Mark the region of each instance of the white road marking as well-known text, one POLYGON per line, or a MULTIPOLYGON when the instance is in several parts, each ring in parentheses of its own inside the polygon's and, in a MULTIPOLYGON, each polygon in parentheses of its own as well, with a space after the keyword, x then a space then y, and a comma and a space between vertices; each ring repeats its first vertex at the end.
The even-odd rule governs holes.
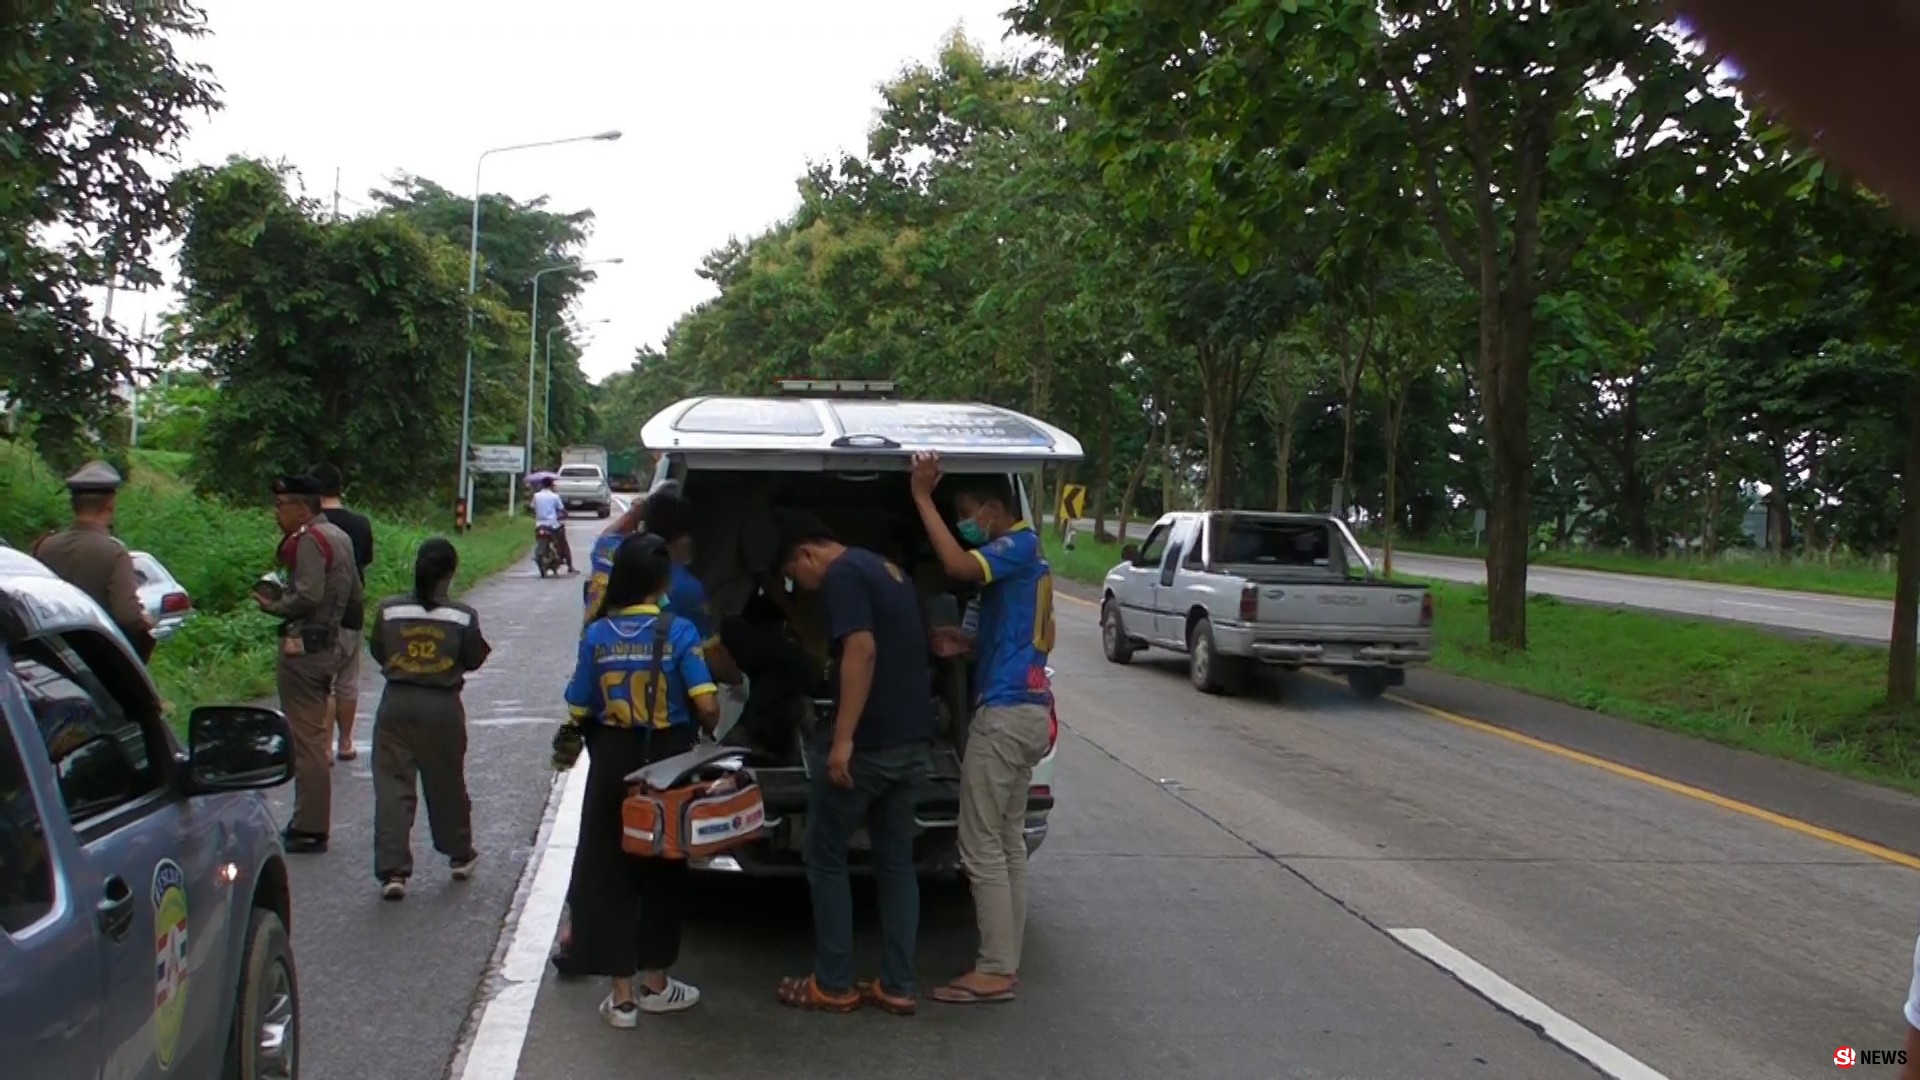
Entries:
POLYGON ((1664 1080, 1668 1078, 1532 996, 1424 929, 1391 929, 1386 931, 1402 944, 1444 970, 1506 1012, 1540 1028, 1546 1036, 1614 1080, 1664 1080))
POLYGON ((584 798, 587 758, 584 753, 557 790, 550 827, 529 862, 530 883, 518 911, 510 918, 503 960, 479 1018, 455 1056, 454 1080, 514 1080, 533 1018, 537 997, 563 910, 578 833, 580 809, 584 798))

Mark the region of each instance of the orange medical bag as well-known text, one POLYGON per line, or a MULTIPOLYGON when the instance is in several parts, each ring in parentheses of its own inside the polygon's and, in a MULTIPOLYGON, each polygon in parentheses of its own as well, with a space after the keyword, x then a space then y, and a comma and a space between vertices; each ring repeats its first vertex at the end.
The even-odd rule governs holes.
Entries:
POLYGON ((629 855, 679 860, 711 857, 741 846, 761 836, 765 823, 765 810, 760 787, 752 771, 740 761, 744 752, 738 747, 707 746, 656 762, 626 776, 630 791, 622 806, 622 847, 629 855))

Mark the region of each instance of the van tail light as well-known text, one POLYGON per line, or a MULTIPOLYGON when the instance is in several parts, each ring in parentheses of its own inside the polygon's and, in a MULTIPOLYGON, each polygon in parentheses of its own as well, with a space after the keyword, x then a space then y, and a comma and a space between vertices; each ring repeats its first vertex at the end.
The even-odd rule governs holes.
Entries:
POLYGON ((1049 785, 1034 785, 1029 788, 1030 798, 1051 798, 1051 791, 1049 785))
POLYGON ((1253 622, 1257 620, 1258 612, 1258 591, 1256 586, 1250 584, 1244 586, 1240 596, 1239 611, 1239 617, 1242 622, 1253 622))
POLYGON ((193 607, 188 593, 176 591, 166 594, 161 600, 161 610, 163 614, 173 614, 188 611, 193 607))
POLYGON ((1059 733, 1059 725, 1057 717, 1057 711, 1054 705, 1049 704, 1049 724, 1048 729, 1050 753, 1057 744, 1059 733))
POLYGON ((1429 627, 1433 624, 1434 612, 1434 598, 1431 592, 1422 595, 1420 618, 1420 626, 1429 627))

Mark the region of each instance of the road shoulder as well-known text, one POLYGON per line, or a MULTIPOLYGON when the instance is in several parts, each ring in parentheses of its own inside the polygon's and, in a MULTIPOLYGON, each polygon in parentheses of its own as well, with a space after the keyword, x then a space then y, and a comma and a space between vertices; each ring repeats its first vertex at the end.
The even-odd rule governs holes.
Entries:
MULTIPOLYGON (((1920 798, 1804 765, 1721 745, 1501 687, 1421 668, 1394 694, 1408 703, 1457 715, 1660 778, 1910 856, 1920 857, 1920 798)), ((1070 581, 1056 584, 1059 593, 1082 602, 1073 606, 1092 616, 1099 590, 1070 581)))

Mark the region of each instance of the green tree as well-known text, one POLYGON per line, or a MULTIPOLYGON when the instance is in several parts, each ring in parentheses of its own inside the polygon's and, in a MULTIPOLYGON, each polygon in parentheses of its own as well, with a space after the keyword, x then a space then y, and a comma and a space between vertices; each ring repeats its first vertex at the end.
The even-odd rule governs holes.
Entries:
MULTIPOLYGON (((283 173, 259 162, 236 159, 221 167, 192 169, 177 180, 177 193, 192 209, 180 257, 189 355, 202 362, 220 392, 206 411, 195 472, 203 486, 230 497, 257 497, 271 476, 324 460, 337 465, 368 492, 396 501, 422 501, 452 481, 459 403, 447 388, 459 385, 466 311, 464 253, 393 215, 372 215, 328 224, 314 204, 291 197, 283 173)), ((517 324, 491 304, 486 310, 489 341, 503 341, 517 324)))
POLYGON ((1525 584, 1533 465, 1530 413, 1534 302, 1553 290, 1589 237, 1604 224, 1673 206, 1672 192, 1698 182, 1702 148, 1732 130, 1736 113, 1708 82, 1707 64, 1661 27, 1656 3, 1552 5, 1413 2, 1377 5, 1349 0, 1211 0, 1168 13, 1117 0, 1028 0, 1016 17, 1017 27, 1050 38, 1087 69, 1082 87, 1109 123, 1112 166, 1156 191, 1203 185, 1222 194, 1222 208, 1194 226, 1206 244, 1243 266, 1271 237, 1256 223, 1275 212, 1258 179, 1293 161, 1317 176, 1339 176, 1348 163, 1375 155, 1394 161, 1410 145, 1419 171, 1411 189, 1447 256, 1479 298, 1476 383, 1491 468, 1488 567, 1490 637, 1499 645, 1525 647, 1525 584), (1157 180, 1168 161, 1180 166, 1168 181, 1157 180))
POLYGON ((117 280, 150 287, 160 282, 151 244, 178 222, 180 208, 151 170, 155 159, 168 157, 195 115, 216 107, 215 88, 205 68, 179 58, 176 44, 205 34, 204 16, 190 0, 103 4, 89 0, 17 0, 0 13, 0 42, 9 60, 0 66, 0 142, 6 162, 0 176, 0 391, 30 414, 41 451, 57 464, 72 464, 81 434, 116 408, 112 389, 128 373, 128 341, 117 325, 97 325, 86 292, 117 280))

